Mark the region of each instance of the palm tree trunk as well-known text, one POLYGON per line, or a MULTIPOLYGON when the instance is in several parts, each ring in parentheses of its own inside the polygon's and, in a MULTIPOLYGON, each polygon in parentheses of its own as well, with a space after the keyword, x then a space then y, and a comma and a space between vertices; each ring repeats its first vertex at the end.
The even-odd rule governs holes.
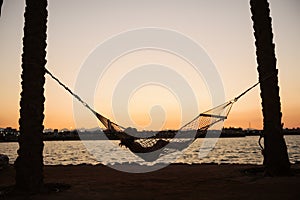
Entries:
POLYGON ((17 189, 32 193, 39 192, 43 185, 43 147, 44 145, 42 139, 44 112, 44 94, 45 72, 44 67, 46 63, 46 46, 47 14, 47 0, 26 0, 25 19, 23 43, 22 66, 22 88, 20 104, 20 120, 19 118, 20 131, 18 157, 15 163, 16 173, 16 185, 17 189))
POLYGON ((263 120, 264 130, 264 156, 265 174, 272 176, 284 175, 290 173, 290 164, 287 152, 286 144, 283 135, 281 120, 282 115, 281 110, 278 81, 278 71, 276 68, 275 45, 273 43, 273 39, 272 26, 270 14, 269 4, 267 0, 250 0, 254 32, 257 58, 259 78, 261 82, 260 84, 262 103, 263 120), (265 78, 271 75, 271 78, 265 79, 265 78))

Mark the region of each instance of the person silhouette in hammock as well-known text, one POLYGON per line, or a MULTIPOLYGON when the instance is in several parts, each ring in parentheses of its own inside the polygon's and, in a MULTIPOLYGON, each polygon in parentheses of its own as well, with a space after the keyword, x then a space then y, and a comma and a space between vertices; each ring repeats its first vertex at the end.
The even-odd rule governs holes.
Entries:
POLYGON ((127 147, 131 151, 134 153, 147 153, 159 150, 166 146, 169 142, 161 139, 157 141, 156 142, 154 145, 147 147, 142 146, 141 144, 135 141, 135 137, 131 136, 133 135, 137 135, 137 133, 136 129, 131 128, 127 128, 122 135, 119 145, 127 147))

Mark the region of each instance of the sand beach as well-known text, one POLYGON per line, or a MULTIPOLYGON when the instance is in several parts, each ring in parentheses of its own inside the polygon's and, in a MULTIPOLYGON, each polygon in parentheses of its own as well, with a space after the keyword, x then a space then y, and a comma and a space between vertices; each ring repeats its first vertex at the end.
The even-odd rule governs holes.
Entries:
MULTIPOLYGON (((292 167, 294 175, 289 177, 263 177, 262 166, 256 165, 240 165, 230 164, 226 165, 208 164, 186 165, 188 164, 172 164, 164 168, 153 172, 136 174, 121 172, 103 165, 88 165, 44 166, 45 183, 57 183, 71 187, 67 189, 62 187, 63 191, 51 192, 29 196, 27 197, 13 194, 7 195, 2 192, 0 199, 60 199, 76 199, 80 200, 97 199, 197 199, 205 199, 209 200, 218 199, 297 199, 300 194, 299 186, 300 184, 300 165, 295 163, 292 167)), ((15 171, 12 165, 0 171, 0 186, 2 191, 6 187, 14 184, 15 171)))

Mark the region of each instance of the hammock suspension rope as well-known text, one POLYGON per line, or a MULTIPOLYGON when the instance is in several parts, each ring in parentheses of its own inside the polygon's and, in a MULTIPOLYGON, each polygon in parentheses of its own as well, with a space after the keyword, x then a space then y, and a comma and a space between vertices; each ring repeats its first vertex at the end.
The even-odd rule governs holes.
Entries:
POLYGON ((168 144, 169 144, 170 139, 175 138, 193 137, 195 139, 200 136, 205 136, 209 128, 220 122, 224 121, 227 117, 234 103, 236 102, 243 96, 262 82, 268 79, 274 75, 272 74, 259 81, 247 89, 239 95, 233 99, 220 105, 201 113, 192 120, 184 125, 177 131, 161 131, 155 134, 156 135, 150 134, 142 135, 131 128, 126 128, 120 125, 113 122, 109 119, 98 113, 76 94, 63 83, 47 69, 45 67, 45 73, 47 74, 75 98, 84 106, 94 114, 99 121, 103 124, 106 129, 105 133, 112 133, 116 135, 120 141, 120 146, 125 146, 134 153, 145 153, 154 152, 160 150, 168 144), (195 134, 189 134, 194 131, 195 134))

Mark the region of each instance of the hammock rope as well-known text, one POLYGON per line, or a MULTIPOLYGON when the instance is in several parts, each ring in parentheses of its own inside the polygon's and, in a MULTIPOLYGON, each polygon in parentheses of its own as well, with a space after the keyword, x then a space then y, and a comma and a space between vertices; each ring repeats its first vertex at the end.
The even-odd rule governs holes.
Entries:
POLYGON ((113 122, 112 122, 107 118, 97 112, 93 109, 84 101, 76 94, 63 83, 55 76, 46 68, 45 69, 45 73, 47 74, 61 86, 67 91, 74 97, 84 106, 94 114, 101 122, 106 128, 110 127, 110 130, 113 130, 120 131, 120 129, 125 129, 125 128, 113 122))
MULTIPOLYGON (((54 80, 67 91, 75 98, 84 106, 93 113, 96 117, 103 125, 107 129, 103 132, 108 136, 108 134, 115 134, 120 141, 120 146, 125 146, 134 153, 142 153, 157 152, 157 158, 160 152, 165 146, 169 144, 170 140, 176 138, 193 138, 194 141, 198 137, 203 137, 207 134, 207 130, 220 122, 226 120, 233 105, 236 102, 243 96, 254 88, 260 83, 274 75, 272 74, 263 79, 262 79, 233 99, 220 105, 206 111, 197 115, 194 119, 182 126, 179 130, 173 131, 161 131, 155 134, 151 132, 137 132, 136 129, 130 128, 126 128, 120 125, 113 122, 109 119, 105 117, 97 112, 92 108, 76 94, 63 83, 47 69, 45 67, 45 72, 54 80)), ((175 148, 180 148, 180 145, 175 148)))

